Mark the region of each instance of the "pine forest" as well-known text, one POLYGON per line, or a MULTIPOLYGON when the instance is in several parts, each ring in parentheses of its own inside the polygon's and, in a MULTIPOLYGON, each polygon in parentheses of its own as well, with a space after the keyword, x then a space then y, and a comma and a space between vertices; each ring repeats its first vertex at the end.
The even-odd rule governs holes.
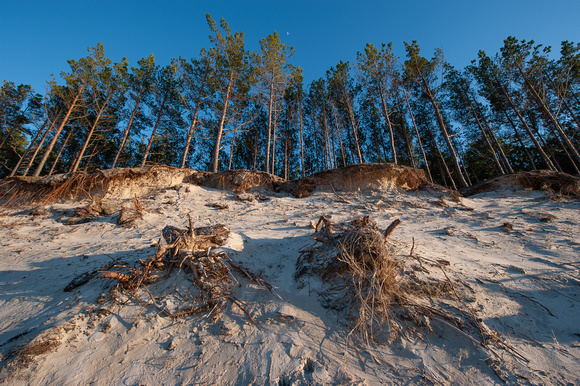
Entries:
POLYGON ((38 176, 121 167, 136 167, 159 164, 213 171, 238 169, 261 170, 289 180, 351 164, 388 162, 423 169, 430 180, 453 189, 464 188, 491 177, 521 171, 545 169, 580 175, 580 43, 562 41, 558 56, 537 42, 508 37, 498 53, 480 52, 467 68, 455 68, 445 61, 441 49, 425 57, 417 41, 403 42, 406 54, 402 59, 394 55, 391 44, 362 46, 353 62, 339 62, 309 84, 305 84, 302 69, 292 64, 293 48, 285 44, 276 32, 260 40, 257 53, 246 49, 243 32, 232 32, 224 19, 216 23, 208 13, 209 43, 194 59, 176 58, 164 66, 157 64, 153 54, 132 65, 125 59, 116 63, 107 57, 102 43, 88 49, 88 56, 68 61, 68 70, 49 82, 44 96, 30 87, 3 80, 0 93, 0 176, 38 176))

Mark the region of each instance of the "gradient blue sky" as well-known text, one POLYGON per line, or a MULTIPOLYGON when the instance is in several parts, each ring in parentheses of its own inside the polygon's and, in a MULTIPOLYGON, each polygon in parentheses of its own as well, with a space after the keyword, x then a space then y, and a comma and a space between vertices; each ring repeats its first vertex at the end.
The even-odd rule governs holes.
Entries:
POLYGON ((205 15, 208 11, 217 22, 223 16, 233 31, 244 31, 248 49, 258 50, 260 39, 276 30, 287 44, 294 46, 296 53, 291 62, 303 68, 306 82, 320 77, 340 60, 353 61, 368 41, 378 46, 382 42, 393 42, 394 53, 404 58, 404 41, 417 40, 424 56, 430 57, 437 46, 444 50, 446 60, 457 67, 465 67, 482 48, 489 54, 497 53, 504 39, 510 35, 551 46, 558 52, 561 40, 580 41, 580 0, 419 0, 415 1, 315 0, 213 0, 166 1, 136 0, 36 0, 0 0, 0 80, 31 84, 36 91, 44 93, 50 74, 58 75, 68 68, 66 59, 77 59, 87 55, 87 47, 103 42, 106 55, 117 61, 126 55, 131 65, 153 52, 159 64, 168 64, 172 57, 196 57, 202 47, 210 47, 205 15))

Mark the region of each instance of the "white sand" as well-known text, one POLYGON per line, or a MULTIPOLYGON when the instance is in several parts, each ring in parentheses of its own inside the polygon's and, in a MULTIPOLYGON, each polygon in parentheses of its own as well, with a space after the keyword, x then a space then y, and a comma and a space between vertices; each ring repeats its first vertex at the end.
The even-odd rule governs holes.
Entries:
POLYGON ((431 332, 425 331, 427 340, 405 334, 391 345, 358 345, 346 341, 350 329, 339 322, 336 312, 322 307, 316 291, 320 284, 313 278, 303 283, 294 281, 295 264, 301 248, 313 244, 310 223, 325 215, 337 223, 368 214, 383 229, 396 218, 403 220, 392 236, 400 258, 408 258, 414 237, 414 255, 451 263, 446 269, 451 279, 464 281, 473 291, 469 307, 518 354, 502 351, 502 372, 509 383, 554 384, 580 384, 580 202, 571 200, 550 201, 542 192, 508 189, 461 199, 461 204, 446 200, 447 208, 438 203, 439 195, 426 192, 405 192, 395 188, 342 194, 348 202, 340 202, 333 193, 316 193, 303 200, 280 194, 264 202, 237 202, 233 193, 186 185, 140 200, 147 214, 128 229, 116 225, 117 215, 99 218, 86 224, 64 225, 58 218, 87 203, 58 204, 47 207, 47 213, 31 216, 28 210, 4 210, 0 217, 0 352, 3 362, 1 384, 113 384, 138 385, 185 384, 257 385, 434 383, 473 384, 504 383, 486 360, 491 353, 456 330, 434 319, 431 332), (253 325, 239 307, 230 302, 219 315, 198 314, 177 319, 164 317, 158 308, 144 305, 154 298, 157 306, 176 311, 187 301, 191 284, 186 273, 174 271, 169 278, 148 287, 126 304, 97 303, 97 298, 115 283, 95 277, 71 292, 62 291, 73 278, 116 260, 130 265, 155 253, 155 245, 166 225, 185 227, 189 213, 197 226, 225 223, 233 233, 224 248, 232 258, 273 285, 284 301, 242 277, 235 296, 243 302, 258 325, 253 325), (30 342, 54 342, 54 347, 12 372, 7 371, 12 350, 30 342), (209 202, 224 202, 230 209, 218 210, 204 206, 209 202), (501 225, 507 222, 514 227, 509 234, 501 225))

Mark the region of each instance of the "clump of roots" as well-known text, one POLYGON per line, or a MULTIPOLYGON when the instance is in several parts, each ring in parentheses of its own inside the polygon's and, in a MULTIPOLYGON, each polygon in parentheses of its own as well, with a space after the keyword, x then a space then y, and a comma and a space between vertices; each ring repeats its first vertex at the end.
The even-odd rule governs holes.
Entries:
POLYGON ((444 269, 447 262, 419 258, 415 256, 407 258, 399 257, 388 238, 401 221, 396 220, 383 232, 378 229, 377 224, 365 216, 344 224, 335 224, 324 216, 319 219, 314 238, 319 244, 302 252, 297 262, 296 279, 306 275, 321 277, 322 282, 320 293, 323 306, 334 309, 345 316, 346 322, 352 326, 351 335, 361 337, 367 342, 390 343, 404 333, 415 333, 421 337, 420 327, 430 331, 431 320, 435 319, 459 330, 466 329, 468 325, 477 327, 476 317, 465 303, 469 290, 451 282, 444 269))
POLYGON ((190 289, 191 297, 171 309, 158 304, 158 300, 174 296, 167 292, 153 296, 145 289, 151 299, 150 306, 157 307, 163 316, 175 318, 206 312, 216 315, 229 301, 239 307, 248 317, 251 322, 255 323, 245 304, 234 296, 236 288, 240 283, 234 272, 242 275, 269 291, 277 298, 282 300, 273 287, 259 276, 252 273, 234 261, 223 251, 211 249, 225 244, 231 231, 224 225, 220 224, 203 227, 194 227, 190 217, 189 226, 185 229, 167 225, 162 231, 162 237, 165 241, 159 240, 158 247, 155 255, 146 260, 139 260, 139 267, 133 268, 123 264, 101 272, 100 279, 114 279, 119 283, 110 290, 109 298, 115 302, 121 302, 125 299, 137 299, 140 304, 146 304, 138 298, 138 290, 169 276, 174 269, 189 276, 188 280, 194 285, 190 289))
POLYGON ((381 340, 396 336, 397 327, 392 322, 392 305, 400 301, 400 275, 401 265, 394 257, 393 247, 387 241, 390 234, 401 221, 395 220, 385 232, 380 232, 377 226, 368 216, 354 220, 347 224, 335 224, 323 215, 316 226, 315 240, 322 242, 321 247, 304 250, 297 262, 296 278, 306 275, 319 275, 323 281, 323 287, 320 292, 324 306, 346 312, 348 320, 354 325, 353 330, 368 339, 381 340), (390 337, 384 336, 387 331, 390 337))
POLYGON ((138 289, 145 285, 151 284, 169 275, 174 268, 178 268, 193 274, 194 278, 192 282, 198 291, 197 305, 189 304, 187 308, 176 313, 161 309, 162 313, 169 317, 181 316, 201 312, 215 307, 220 308, 233 293, 233 289, 237 281, 233 276, 229 268, 222 259, 226 256, 224 252, 212 252, 211 248, 225 244, 229 235, 229 230, 221 224, 205 227, 194 228, 190 218, 188 229, 182 229, 172 226, 166 226, 161 233, 166 243, 159 242, 156 254, 148 259, 139 261, 139 266, 135 268, 124 265, 117 265, 115 270, 106 270, 101 272, 100 279, 113 279, 119 282, 112 294, 127 293, 133 293, 138 289))

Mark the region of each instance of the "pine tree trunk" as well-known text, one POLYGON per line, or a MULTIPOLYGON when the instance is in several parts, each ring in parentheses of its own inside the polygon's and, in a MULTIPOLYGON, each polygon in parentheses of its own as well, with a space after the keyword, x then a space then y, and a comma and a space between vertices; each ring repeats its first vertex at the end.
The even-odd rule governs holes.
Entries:
POLYGON ((470 100, 468 99, 471 112, 473 117, 475 118, 476 122, 489 149, 489 150, 493 157, 494 163, 498 172, 503 175, 505 172, 489 139, 482 124, 481 123, 479 118, 475 111, 473 106, 470 100))
POLYGON ((537 168, 533 159, 533 158, 529 152, 528 148, 525 145, 518 131, 516 126, 505 110, 503 112, 514 131, 517 139, 520 144, 520 145, 524 150, 528 159, 529 160, 533 170, 536 172, 537 168))
POLYGON ((116 154, 113 162, 111 168, 115 168, 121 155, 129 135, 132 125, 134 119, 138 111, 142 97, 142 95, 145 89, 145 85, 143 85, 140 90, 139 94, 136 100, 136 103, 127 126, 124 131, 123 137, 116 154))
POLYGON ((267 126, 268 132, 266 152, 266 173, 270 173, 270 152, 271 150, 270 145, 272 138, 272 112, 273 106, 274 90, 274 86, 273 81, 270 85, 269 99, 268 110, 268 128, 267 126))
MULTIPOLYGON (((424 78, 421 75, 422 84, 424 88, 425 92, 435 111, 436 119, 442 134, 446 143, 451 156, 455 171, 460 184, 462 188, 469 187, 464 177, 459 164, 458 158, 453 145, 449 137, 443 118, 438 105, 431 91, 424 78)), ((454 186, 456 184, 453 182, 454 186)))
POLYGON ((357 130, 357 126, 355 120, 354 114, 351 103, 350 99, 349 99, 345 89, 343 87, 343 102, 346 107, 350 122, 353 136, 355 149, 359 163, 360 164, 364 163, 364 159, 363 159, 358 138, 357 130))
MULTIPOLYGON (((557 96, 558 98, 561 102, 561 104, 570 115, 576 124, 576 125, 580 130, 580 122, 578 118, 571 108, 570 107, 566 100, 566 95, 562 95, 559 91, 557 87, 547 74, 544 74, 544 76, 549 82, 552 89, 557 96)), ((574 94, 571 92, 566 93, 574 97, 574 94)), ((575 98, 577 102, 578 102, 578 98, 575 98)))
POLYGON ((271 170, 271 174, 275 174, 275 160, 276 150, 277 130, 277 126, 275 123, 272 128, 272 140, 271 157, 272 161, 271 170))
POLYGON ((396 151, 395 146, 395 141, 393 129, 390 119, 387 107, 383 89, 381 82, 379 80, 379 91, 382 107, 382 112, 387 124, 389 130, 390 140, 391 153, 393 158, 393 163, 398 164, 396 151))
MULTIPOLYGON (((326 110, 324 105, 322 106, 323 122, 323 127, 325 143, 325 148, 326 168, 328 169, 332 169, 331 154, 331 144, 330 140, 328 123, 326 110)), ((324 101, 321 102, 324 103, 324 101)))
POLYGON ((193 118, 188 131, 184 149, 180 165, 180 168, 184 168, 189 150, 190 145, 193 135, 197 121, 197 117, 199 109, 201 105, 202 97, 202 92, 207 82, 208 77, 209 69, 210 68, 206 67, 204 75, 204 79, 201 86, 199 88, 199 93, 194 112, 193 118))
POLYGON ((79 89, 68 110, 66 114, 54 135, 46 150, 44 155, 36 169, 33 175, 35 177, 39 176, 53 148, 69 118, 77 103, 83 91, 84 91, 85 85, 83 84, 79 89))
POLYGON ((339 140, 340 151, 342 163, 342 167, 346 166, 346 156, 344 146, 342 139, 342 133, 340 127, 340 122, 339 122, 335 106, 332 106, 333 117, 335 122, 336 127, 338 131, 337 136, 339 140))
POLYGON ((404 95, 407 107, 410 113, 411 118, 420 147, 421 151, 428 177, 431 183, 433 183, 433 179, 430 170, 428 161, 426 157, 426 154, 423 147, 419 132, 409 101, 407 92, 404 86, 402 88, 404 95))
POLYGON ((568 112, 576 124, 579 130, 580 128, 580 122, 578 118, 569 105, 564 98, 562 101, 564 107, 568 112))
POLYGON ((167 90, 165 93, 162 103, 159 110, 157 119, 152 131, 151 135, 142 160, 141 167, 144 167, 146 163, 152 144, 154 140, 157 129, 162 117, 164 108, 170 92, 167 90))
POLYGON ((505 168, 508 172, 513 174, 514 172, 510 162, 507 157, 505 153, 494 132, 485 116, 476 104, 477 111, 478 110, 481 117, 485 126, 489 132, 491 136, 493 141, 499 150, 505 168))
POLYGON ((500 86, 503 93, 506 97, 510 106, 517 116, 520 121, 524 127, 530 138, 536 147, 541 157, 547 165, 550 170, 556 170, 555 166, 546 154, 536 137, 531 130, 529 126, 523 117, 506 89, 501 84, 500 86))
POLYGON ((97 127, 101 117, 107 106, 109 101, 112 94, 112 90, 109 90, 107 96, 100 109, 94 122, 89 131, 81 149, 70 170, 71 174, 72 173, 76 172, 79 166, 89 144, 93 134, 97 127))
POLYGON ((69 140, 73 133, 73 132, 72 128, 68 133, 54 161, 48 174, 48 177, 52 175, 57 164, 69 140))
POLYGON ((254 137, 254 141, 253 160, 253 166, 252 170, 254 170, 254 172, 257 168, 257 161, 258 147, 258 143, 257 132, 254 137))
POLYGON ((36 157, 41 149, 43 144, 55 125, 56 119, 56 117, 51 123, 51 124, 47 130, 46 130, 37 146, 35 148, 26 168, 22 174, 24 176, 26 176, 33 164, 36 157))
POLYGON ((535 89, 521 68, 518 65, 518 70, 523 77, 526 85, 536 103, 540 109, 544 114, 549 121, 560 135, 566 146, 577 163, 580 165, 580 155, 561 126, 551 109, 547 104, 545 98, 542 98, 535 89))
POLYGON ((298 111, 299 115, 299 129, 301 152, 301 165, 302 177, 305 177, 305 160, 304 149, 303 128, 303 114, 302 97, 301 92, 298 99, 299 107, 298 111))
MULTIPOLYGON (((453 188, 453 189, 457 190, 457 187, 452 176, 443 156, 443 155, 438 145, 435 137, 432 131, 428 126, 427 130, 433 141, 434 146, 436 150, 437 156, 438 154, 438 159, 440 163, 440 167, 443 172, 443 167, 445 172, 445 173, 441 173, 444 180, 445 181, 445 174, 446 173, 449 179, 453 188)), ((447 187, 447 183, 445 182, 446 188, 447 187)))
MULTIPOLYGON (((40 129, 37 132, 37 133, 26 150, 22 155, 14 168, 9 176, 14 177, 17 171, 21 166, 24 160, 28 155, 34 146, 40 135, 48 125, 49 119, 47 118, 40 129)), ((52 124, 47 130, 48 131, 52 128, 52 124)), ((44 139, 44 134, 43 137, 44 139)))
POLYGON ((232 142, 231 144, 229 157, 228 166, 228 170, 232 170, 232 166, 233 158, 235 143, 237 127, 234 127, 232 138, 232 142))
POLYGON ((403 136, 407 149, 411 162, 412 167, 416 170, 416 162, 413 153, 412 143, 411 142, 407 131, 406 126, 402 126, 401 129, 403 133, 403 136))
POLYGON ((223 134, 227 112, 230 96, 231 91, 233 86, 233 73, 230 73, 228 84, 226 90, 226 94, 224 100, 224 106, 223 106, 217 133, 212 154, 211 172, 217 173, 219 165, 219 156, 221 141, 223 134))

